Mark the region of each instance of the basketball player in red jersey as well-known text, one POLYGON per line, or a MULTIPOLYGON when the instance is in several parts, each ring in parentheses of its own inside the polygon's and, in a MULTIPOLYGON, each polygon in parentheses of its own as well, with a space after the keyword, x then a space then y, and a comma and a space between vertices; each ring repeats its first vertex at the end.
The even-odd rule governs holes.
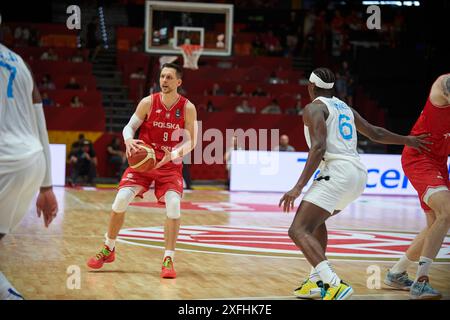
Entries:
POLYGON ((115 200, 112 206, 112 211, 105 243, 101 251, 95 256, 89 259, 88 266, 94 269, 99 269, 106 263, 113 262, 115 258, 115 241, 124 221, 125 213, 129 204, 136 196, 141 197, 149 188, 153 181, 155 182, 155 195, 159 203, 165 204, 167 216, 165 224, 165 251, 161 274, 161 278, 175 278, 176 274, 173 263, 175 246, 180 226, 180 203, 183 191, 182 165, 181 158, 195 148, 197 133, 197 116, 195 106, 186 98, 177 93, 177 89, 182 83, 182 68, 175 64, 167 63, 162 66, 160 77, 161 92, 156 93, 142 99, 137 108, 123 132, 127 155, 140 148, 140 144, 145 143, 152 146, 155 151, 157 163, 155 168, 146 173, 141 173, 129 168, 123 174, 115 200), (140 128, 139 139, 134 139, 135 131, 140 128), (181 134, 183 131, 187 137, 182 140, 181 134))
POLYGON ((450 187, 447 163, 450 152, 450 73, 439 77, 433 84, 424 108, 410 134, 417 135, 429 132, 430 150, 421 153, 412 148, 405 146, 402 156, 402 164, 404 172, 418 193, 421 205, 426 214, 427 226, 414 240, 404 255, 387 274, 385 280, 385 284, 404 290, 409 290, 411 299, 439 299, 442 295, 430 286, 428 274, 432 261, 436 256, 450 227, 450 187), (414 261, 419 261, 419 264, 415 281, 409 279, 406 272, 407 268, 414 261))

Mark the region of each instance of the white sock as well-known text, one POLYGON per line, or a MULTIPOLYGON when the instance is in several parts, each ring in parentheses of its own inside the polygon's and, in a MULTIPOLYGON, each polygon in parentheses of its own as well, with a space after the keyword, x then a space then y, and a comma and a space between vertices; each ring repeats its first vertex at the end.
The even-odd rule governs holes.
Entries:
POLYGON ((321 262, 314 268, 319 275, 324 284, 328 284, 331 286, 337 286, 340 284, 341 280, 338 276, 333 270, 330 263, 326 260, 325 260, 321 262))
POLYGON ((0 274, 0 301, 7 300, 23 300, 23 298, 5 277, 1 271, 0 274))
POLYGON ((419 264, 415 281, 417 281, 420 277, 424 276, 428 276, 429 270, 430 267, 433 261, 432 259, 422 256, 421 256, 419 260, 419 264))
POLYGON ((174 259, 175 251, 171 250, 165 250, 164 257, 164 258, 169 256, 169 258, 170 256, 173 262, 174 259))
POLYGON ((315 283, 321 280, 321 279, 318 273, 313 266, 312 268, 311 266, 311 271, 309 277, 310 280, 315 283))
POLYGON ((405 255, 403 255, 390 270, 390 272, 395 273, 401 273, 405 272, 410 264, 414 262, 410 260, 409 260, 407 256, 405 255))
POLYGON ((105 241, 105 245, 108 246, 108 247, 111 251, 114 250, 115 246, 115 241, 117 241, 109 238, 107 232, 105 235, 106 240, 105 241))

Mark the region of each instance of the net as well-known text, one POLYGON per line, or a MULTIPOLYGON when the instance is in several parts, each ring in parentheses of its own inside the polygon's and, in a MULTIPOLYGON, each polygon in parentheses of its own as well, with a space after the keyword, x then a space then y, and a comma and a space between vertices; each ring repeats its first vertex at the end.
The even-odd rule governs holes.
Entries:
POLYGON ((180 46, 183 57, 184 63, 183 67, 188 69, 197 70, 198 68, 198 61, 200 56, 201 56, 203 49, 203 47, 199 45, 193 45, 185 44, 180 46))

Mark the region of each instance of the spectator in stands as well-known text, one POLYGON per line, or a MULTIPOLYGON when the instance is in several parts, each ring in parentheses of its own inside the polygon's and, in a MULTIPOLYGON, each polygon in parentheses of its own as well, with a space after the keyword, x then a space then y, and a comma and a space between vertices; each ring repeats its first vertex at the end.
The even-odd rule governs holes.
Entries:
POLYGON ((69 89, 76 90, 82 89, 81 88, 80 84, 76 81, 75 77, 71 77, 69 80, 69 83, 66 84, 65 89, 69 89))
POLYGON ((79 96, 76 95, 72 97, 70 106, 74 108, 84 107, 84 105, 82 101, 80 100, 79 96))
POLYGON ((286 135, 281 135, 280 140, 280 144, 273 149, 273 151, 288 152, 295 152, 295 148, 290 145, 289 144, 289 137, 286 135))
POLYGON ((257 34, 255 38, 252 43, 253 56, 254 55, 262 55, 265 53, 265 49, 264 44, 261 38, 260 34, 257 34))
POLYGON ((130 50, 132 52, 139 52, 140 50, 141 47, 142 49, 142 42, 140 41, 135 42, 131 47, 130 50))
POLYGON ((277 84, 282 83, 281 79, 278 77, 275 71, 272 71, 270 75, 269 76, 268 82, 271 84, 277 84))
POLYGON ((207 113, 208 112, 215 112, 220 110, 220 109, 214 106, 212 102, 213 101, 208 100, 206 108, 207 113))
POLYGON ((22 39, 22 27, 18 26, 14 29, 14 37, 16 44, 22 39))
POLYGON ((269 30, 267 34, 264 36, 263 41, 266 49, 269 55, 271 55, 269 54, 275 55, 279 54, 282 50, 279 39, 274 35, 272 30, 269 30))
POLYGON ((54 101, 50 98, 49 97, 47 93, 48 92, 43 92, 42 95, 42 102, 44 107, 51 107, 55 106, 55 105, 54 101))
POLYGON ((14 38, 15 46, 22 47, 22 46, 26 46, 29 44, 30 34, 30 29, 29 31, 28 27, 23 27, 23 28, 19 26, 15 28, 14 33, 14 38))
POLYGON ((98 32, 98 19, 97 17, 93 17, 91 21, 89 23, 87 27, 86 37, 86 43, 87 47, 89 50, 89 57, 91 61, 95 61, 96 58, 101 49, 99 37, 98 32))
POLYGON ((160 88, 157 82, 153 82, 153 84, 151 88, 150 89, 150 94, 152 94, 160 91, 160 88))
POLYGON ((84 140, 82 143, 80 148, 73 152, 69 156, 69 162, 72 166, 71 181, 69 183, 75 185, 79 177, 83 176, 87 177, 87 183, 92 186, 93 181, 96 176, 96 172, 97 160, 96 155, 91 143, 87 140, 84 140))
POLYGON ((342 15, 341 14, 340 10, 335 10, 335 14, 331 22, 332 48, 332 56, 337 57, 341 56, 343 47, 344 31, 344 27, 345 21, 342 15))
POLYGON ((185 90, 183 86, 179 86, 181 87, 178 87, 178 93, 181 95, 185 96, 187 95, 187 91, 185 90))
POLYGON ((221 96, 225 94, 224 90, 220 87, 218 83, 214 83, 211 91, 211 95, 214 96, 221 96))
POLYGON ((69 59, 71 62, 78 63, 84 62, 84 56, 81 49, 78 48, 75 54, 69 59))
POLYGON ((82 133, 80 133, 78 137, 78 138, 79 139, 72 143, 70 151, 70 154, 72 154, 76 153, 80 150, 82 145, 85 140, 89 141, 90 140, 85 139, 85 135, 82 133))
POLYGON ((14 37, 11 29, 8 25, 2 24, 0 24, 0 43, 4 44, 8 46, 13 46, 14 37))
POLYGON ((34 46, 32 47, 40 46, 40 37, 39 32, 37 29, 33 28, 31 28, 30 33, 30 35, 28 43, 29 46, 34 46))
POLYGON ((121 140, 119 137, 115 136, 107 147, 108 158, 108 162, 112 165, 116 178, 120 179, 123 173, 127 166, 127 160, 126 155, 121 144, 121 140))
POLYGON ((40 90, 53 90, 55 89, 55 85, 52 80, 50 75, 49 74, 45 74, 47 75, 44 75, 41 82, 38 87, 39 87, 40 90))
POLYGON ((242 89, 242 86, 241 85, 237 85, 235 89, 232 93, 231 95, 234 96, 238 96, 242 97, 246 95, 245 94, 242 89))
POLYGON ((253 91, 252 95, 253 97, 260 96, 258 97, 263 97, 267 96, 267 93, 262 89, 263 88, 259 86, 253 91))
POLYGON ((346 102, 347 102, 347 94, 348 96, 347 89, 347 82, 345 76, 344 78, 340 72, 336 72, 335 88, 337 97, 342 100, 346 102))
POLYGON ((303 115, 303 110, 301 100, 296 100, 296 104, 295 107, 290 108, 286 109, 286 114, 293 115, 303 115))
POLYGON ((143 68, 141 67, 139 67, 136 71, 130 74, 130 79, 137 79, 144 80, 146 79, 146 75, 143 68))
POLYGON ((22 38, 24 42, 25 45, 29 45, 29 43, 31 35, 30 29, 28 27, 24 27, 26 28, 23 28, 22 33, 22 38))
POLYGON ((49 61, 56 61, 58 60, 58 56, 51 47, 49 49, 43 52, 40 58, 40 60, 49 61))
POLYGON ((261 114, 281 114, 282 112, 277 100, 278 99, 273 99, 271 102, 271 103, 261 110, 261 114))
POLYGON ((238 113, 256 113, 256 108, 254 107, 250 107, 247 99, 243 99, 240 105, 239 105, 235 108, 235 112, 238 113))

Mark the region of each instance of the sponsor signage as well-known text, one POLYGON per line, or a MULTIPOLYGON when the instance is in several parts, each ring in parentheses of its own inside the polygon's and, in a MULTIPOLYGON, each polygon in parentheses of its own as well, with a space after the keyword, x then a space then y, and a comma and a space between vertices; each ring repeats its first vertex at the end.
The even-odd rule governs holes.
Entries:
MULTIPOLYGON (((230 186, 230 190, 235 191, 280 192, 285 192, 291 189, 297 181, 305 165, 308 153, 304 152, 278 152, 256 151, 233 151, 232 156, 230 186)), ((400 155, 372 154, 361 154, 361 161, 366 166, 368 173, 368 180, 364 194, 391 195, 418 195, 405 175, 402 169, 400 155)), ((312 178, 303 191, 304 193, 311 184, 312 178)), ((317 170, 314 176, 318 174, 319 170, 317 170)))

